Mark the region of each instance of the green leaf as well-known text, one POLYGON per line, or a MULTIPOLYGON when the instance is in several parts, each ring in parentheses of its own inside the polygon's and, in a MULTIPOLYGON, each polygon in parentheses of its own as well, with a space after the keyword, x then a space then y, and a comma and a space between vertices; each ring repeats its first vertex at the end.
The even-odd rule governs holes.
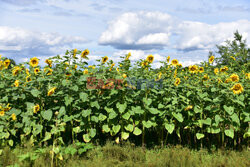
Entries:
POLYGON ((196 106, 194 108, 194 112, 197 113, 202 113, 202 109, 200 107, 196 106))
POLYGON ((36 89, 32 89, 31 93, 34 97, 38 97, 41 93, 40 91, 36 89))
POLYGON ((146 106, 148 106, 152 103, 152 99, 148 98, 149 99, 143 98, 143 101, 146 106))
POLYGON ((91 138, 94 138, 96 134, 96 129, 91 128, 89 131, 89 134, 91 138))
POLYGON ((212 134, 216 134, 220 133, 220 128, 214 127, 208 127, 207 130, 207 132, 212 134))
POLYGON ((148 111, 152 114, 156 114, 160 113, 159 110, 158 110, 155 108, 148 108, 148 111))
POLYGON ((223 105, 224 110, 230 115, 232 115, 234 111, 234 107, 229 106, 231 107, 229 107, 225 105, 223 105))
POLYGON ((199 140, 203 138, 204 138, 205 135, 201 133, 196 133, 196 138, 199 140))
POLYGON ((143 126, 147 128, 148 128, 152 127, 153 123, 152 122, 148 120, 149 121, 142 121, 143 126))
POLYGON ((112 119, 116 118, 118 114, 116 112, 112 112, 110 113, 109 114, 109 119, 112 119))
POLYGON ((86 93, 81 92, 79 95, 81 100, 84 102, 88 101, 88 94, 86 93))
POLYGON ((183 122, 183 117, 181 113, 174 113, 173 111, 172 115, 180 122, 183 122))
POLYGON ((52 117, 53 113, 52 114, 52 110, 48 109, 50 110, 42 111, 41 113, 42 117, 47 120, 50 121, 52 117))
POLYGON ((238 123, 236 124, 240 125, 240 120, 237 114, 235 112, 234 114, 230 116, 233 122, 238 123))
POLYGON ((73 101, 73 98, 67 95, 67 96, 64 97, 65 103, 66 106, 70 105, 73 101))
POLYGON ((136 126, 133 132, 133 134, 137 136, 141 134, 142 132, 142 130, 137 127, 136 126))
POLYGON ((210 118, 205 119, 207 120, 202 120, 202 123, 207 125, 211 125, 212 121, 210 118))
POLYGON ((111 108, 105 107, 104 109, 109 113, 110 113, 114 112, 113 108, 111 108))
POLYGON ((100 121, 104 121, 107 117, 107 116, 101 113, 99 115, 99 119, 100 121))
POLYGON ((166 130, 170 133, 168 134, 172 134, 175 128, 175 125, 174 124, 170 124, 166 123, 165 126, 166 130))
POLYGON ((134 128, 132 124, 127 124, 129 125, 125 126, 125 129, 130 132, 133 132, 134 128))
POLYGON ((215 121, 218 126, 219 122, 221 122, 222 118, 221 120, 221 117, 218 115, 215 116, 215 121))
POLYGON ((234 130, 232 129, 227 129, 229 130, 225 130, 225 135, 232 138, 233 140, 234 136, 234 130))
POLYGON ((8 143, 11 147, 12 147, 14 143, 13 140, 9 140, 8 143))
POLYGON ((121 127, 120 125, 113 125, 112 129, 114 133, 115 134, 116 134, 120 131, 121 127))
POLYGON ((93 101, 95 102, 91 102, 90 105, 92 107, 97 107, 95 108, 100 109, 100 107, 98 103, 98 101, 93 101))
POLYGON ((81 131, 80 126, 75 127, 73 128, 73 132, 78 133, 82 132, 81 131))
POLYGON ((65 86, 69 85, 69 81, 64 79, 62 82, 62 85, 65 86))
POLYGON ((65 115, 66 113, 65 107, 63 106, 62 106, 59 111, 58 118, 59 118, 65 115))
POLYGON ((103 125, 102 128, 103 131, 107 133, 111 130, 110 129, 108 125, 103 125))
POLYGON ((121 114, 125 111, 127 107, 127 103, 121 104, 118 102, 116 105, 116 106, 121 114))
POLYGON ((244 139, 250 137, 250 131, 249 131, 245 133, 244 133, 243 137, 244 139))
POLYGON ((216 90, 216 88, 212 88, 211 91, 211 92, 215 92, 216 90))
POLYGON ((85 134, 83 135, 83 139, 86 143, 90 142, 91 138, 90 138, 89 134, 85 134))
POLYGON ((130 112, 127 112, 121 116, 126 120, 128 120, 130 117, 130 112))
POLYGON ((75 85, 71 88, 72 90, 77 92, 78 91, 78 87, 79 86, 75 85))
POLYGON ((163 104, 159 103, 158 105, 158 109, 163 109, 165 106, 163 104))
POLYGON ((88 110, 82 110, 82 116, 84 117, 88 117, 91 113, 91 109, 86 109, 88 110))
POLYGON ((129 133, 125 132, 121 132, 121 138, 125 140, 127 140, 129 137, 129 133))
POLYGON ((140 106, 135 106, 137 107, 132 107, 132 111, 137 114, 143 114, 144 113, 144 109, 143 111, 140 106))
POLYGON ((96 122, 94 123, 98 123, 99 120, 97 116, 91 116, 91 121, 96 122))
POLYGON ((51 139, 51 133, 47 132, 45 132, 45 136, 43 140, 41 141, 43 142, 48 140, 51 139))

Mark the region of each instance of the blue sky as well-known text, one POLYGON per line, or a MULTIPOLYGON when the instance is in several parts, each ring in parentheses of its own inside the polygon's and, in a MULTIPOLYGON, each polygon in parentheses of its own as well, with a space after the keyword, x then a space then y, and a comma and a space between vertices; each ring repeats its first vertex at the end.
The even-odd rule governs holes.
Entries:
POLYGON ((237 28, 250 45, 250 0, 223 0, 219 1, 213 0, 135 0, 34 0, 0 0, 0 52, 3 56, 12 58, 19 62, 23 62, 34 56, 39 57, 42 61, 51 56, 64 53, 66 49, 71 49, 76 48, 80 50, 87 48, 90 50, 90 64, 94 63, 95 60, 107 55, 116 62, 119 61, 119 57, 129 52, 132 53, 132 62, 146 57, 149 53, 155 55, 155 60, 154 64, 156 67, 160 65, 159 61, 164 61, 167 56, 178 59, 185 65, 194 64, 206 59, 209 50, 216 51, 215 44, 221 44, 227 39, 232 39, 233 35, 237 28))

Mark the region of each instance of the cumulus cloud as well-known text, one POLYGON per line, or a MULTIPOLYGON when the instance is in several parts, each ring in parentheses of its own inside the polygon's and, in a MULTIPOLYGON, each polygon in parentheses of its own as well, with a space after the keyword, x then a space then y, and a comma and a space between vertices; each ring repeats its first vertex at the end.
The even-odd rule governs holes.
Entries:
POLYGON ((79 44, 87 42, 87 40, 81 37, 68 36, 64 36, 57 33, 48 33, 31 31, 20 28, 15 28, 3 26, 0 26, 0 52, 9 52, 22 55, 48 55, 55 54, 59 52, 68 47, 72 47, 73 44, 79 44))
POLYGON ((223 22, 216 24, 206 24, 208 23, 181 20, 165 13, 157 12, 142 12, 133 12, 125 13, 109 23, 107 30, 102 33, 99 39, 99 43, 102 45, 109 45, 115 48, 120 49, 139 49, 143 50, 156 49, 162 49, 167 48, 176 49, 184 51, 203 50, 207 50, 215 47, 216 44, 220 44, 224 41, 228 39, 232 39, 234 31, 238 30, 242 34, 244 38, 250 38, 250 21, 246 20, 240 20, 232 22, 223 22))

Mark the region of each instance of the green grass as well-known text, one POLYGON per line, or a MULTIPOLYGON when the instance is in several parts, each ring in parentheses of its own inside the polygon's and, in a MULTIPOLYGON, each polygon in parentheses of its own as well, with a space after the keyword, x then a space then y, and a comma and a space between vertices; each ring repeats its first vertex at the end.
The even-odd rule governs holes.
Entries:
MULTIPOLYGON (((249 150, 245 149, 241 151, 225 150, 210 151, 204 150, 192 150, 186 147, 178 146, 172 146, 164 148, 157 148, 145 149, 141 147, 138 147, 133 144, 127 143, 120 145, 114 144, 110 142, 103 146, 98 146, 81 155, 77 155, 63 154, 63 160, 60 160, 56 154, 53 166, 78 167, 100 167, 104 166, 111 167, 115 166, 124 167, 140 166, 153 167, 171 166, 196 167, 204 166, 207 167, 227 167, 225 166, 234 167, 244 167, 250 166, 250 157, 249 150)), ((52 147, 48 147, 45 149, 39 149, 32 147, 23 148, 19 147, 12 149, 5 147, 0 157, 0 166, 18 166, 47 167, 51 166, 51 155, 49 151, 52 147), (21 159, 19 155, 23 155, 23 159, 21 159), (24 155, 29 155, 29 156, 24 157, 24 155)))

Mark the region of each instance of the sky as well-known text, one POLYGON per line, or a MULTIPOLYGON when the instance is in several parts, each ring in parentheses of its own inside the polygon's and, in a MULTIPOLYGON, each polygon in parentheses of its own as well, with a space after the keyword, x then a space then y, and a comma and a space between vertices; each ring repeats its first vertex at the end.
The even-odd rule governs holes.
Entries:
POLYGON ((44 64, 44 60, 52 56, 63 55, 67 49, 90 50, 89 60, 89 64, 97 64, 96 60, 106 55, 115 62, 119 61, 121 56, 131 52, 131 61, 134 62, 140 59, 146 58, 148 54, 153 54, 155 58, 153 66, 158 68, 161 64, 160 61, 166 61, 167 56, 178 59, 184 66, 198 63, 202 61, 207 60, 209 51, 217 52, 216 45, 224 44, 225 40, 233 40, 233 34, 237 29, 247 41, 248 46, 250 46, 250 0, 162 0, 0 0, 0 54, 5 57, 12 58, 18 63, 26 61, 33 57, 38 57, 44 64))

